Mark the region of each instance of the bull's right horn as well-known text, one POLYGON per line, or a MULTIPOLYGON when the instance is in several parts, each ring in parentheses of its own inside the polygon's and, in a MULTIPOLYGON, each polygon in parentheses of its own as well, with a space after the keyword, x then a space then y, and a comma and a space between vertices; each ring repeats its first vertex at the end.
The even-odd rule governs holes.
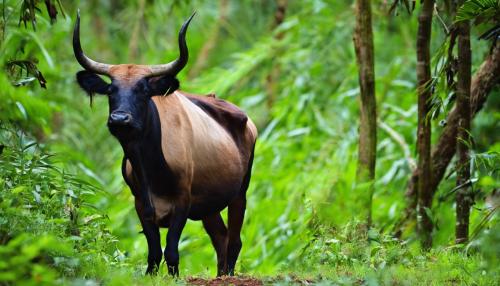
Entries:
POLYGON ((80 14, 79 9, 77 13, 77 18, 74 29, 73 38, 73 46, 74 54, 77 60, 81 66, 87 70, 98 74, 105 75, 109 75, 109 70, 112 65, 97 62, 87 57, 83 52, 80 41, 80 14))

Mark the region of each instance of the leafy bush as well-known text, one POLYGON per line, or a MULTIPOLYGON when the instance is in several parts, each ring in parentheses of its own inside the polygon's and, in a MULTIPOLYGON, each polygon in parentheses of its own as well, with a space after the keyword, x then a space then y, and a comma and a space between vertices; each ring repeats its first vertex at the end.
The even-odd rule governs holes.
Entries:
POLYGON ((89 197, 101 192, 88 182, 86 177, 68 173, 59 167, 55 157, 44 151, 42 147, 21 132, 6 126, 0 126, 0 141, 3 147, 0 159, 0 282, 8 284, 16 283, 52 283, 61 276, 75 277, 84 273, 91 273, 97 264, 118 262, 121 256, 115 244, 115 239, 106 228, 106 216, 88 202, 89 197))
MULTIPOLYGON (((369 285, 440 285, 457 284, 490 285, 500 277, 497 268, 485 267, 483 257, 477 253, 467 253, 453 247, 443 248, 436 248, 429 252, 422 251, 417 247, 383 233, 373 228, 366 234, 363 230, 363 225, 357 222, 351 222, 340 228, 327 227, 322 223, 311 228, 313 238, 303 250, 300 259, 294 267, 302 270, 304 275, 314 280, 332 282, 344 285, 358 284, 369 285)), ((493 260, 494 252, 488 255, 493 260)), ((488 239, 495 239, 488 235, 488 239)))

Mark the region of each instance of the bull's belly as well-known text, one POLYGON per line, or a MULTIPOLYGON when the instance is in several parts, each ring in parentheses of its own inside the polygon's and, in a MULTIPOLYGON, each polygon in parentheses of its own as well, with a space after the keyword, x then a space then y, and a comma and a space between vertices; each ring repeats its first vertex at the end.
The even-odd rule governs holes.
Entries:
POLYGON ((242 179, 229 184, 215 186, 212 188, 193 188, 192 193, 191 206, 189 214, 189 218, 195 220, 199 220, 214 213, 222 211, 225 208, 237 197, 241 190, 241 185, 242 179))
MULTIPOLYGON (((190 210, 188 216, 189 219, 194 220, 200 220, 214 213, 222 211, 225 208, 237 197, 241 189, 242 179, 234 179, 236 180, 221 182, 214 181, 211 185, 194 184, 191 191, 190 210)), ((164 195, 165 191, 166 190, 157 188, 151 195, 152 203, 155 210, 155 223, 161 227, 168 227, 171 216, 175 211, 175 197, 164 195)))

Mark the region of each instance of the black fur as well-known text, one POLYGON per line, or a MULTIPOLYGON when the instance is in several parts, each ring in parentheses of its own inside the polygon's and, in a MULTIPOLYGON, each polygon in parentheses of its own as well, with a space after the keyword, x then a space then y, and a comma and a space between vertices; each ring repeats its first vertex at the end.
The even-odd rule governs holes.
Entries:
POLYGON ((76 75, 77 81, 82 89, 90 96, 91 96, 95 93, 108 95, 110 92, 110 84, 106 83, 102 78, 95 74, 85 70, 81 70, 76 75))
POLYGON ((179 81, 175 77, 168 75, 164 75, 166 76, 152 77, 147 79, 149 96, 162 95, 167 95, 172 93, 179 88, 179 81))
MULTIPOLYGON (((148 96, 167 95, 172 93, 179 88, 180 85, 178 80, 174 76, 168 75, 146 78, 139 81, 134 88, 134 91, 141 93, 148 96)), ((81 70, 76 75, 77 81, 82 89, 90 96, 94 95, 96 93, 106 95, 113 93, 112 85, 104 81, 101 77, 96 74, 86 70, 81 70)))

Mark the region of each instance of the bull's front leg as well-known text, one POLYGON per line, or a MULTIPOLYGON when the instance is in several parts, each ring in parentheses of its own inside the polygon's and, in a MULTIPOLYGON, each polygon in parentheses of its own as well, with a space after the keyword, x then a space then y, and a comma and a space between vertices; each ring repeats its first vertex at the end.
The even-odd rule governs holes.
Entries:
POLYGON ((150 220, 145 220, 143 213, 143 203, 136 198, 135 203, 136 210, 140 220, 143 230, 143 232, 146 238, 148 246, 148 266, 145 274, 156 274, 159 268, 162 258, 162 254, 160 234, 159 227, 150 220))
POLYGON ((164 253, 165 259, 168 269, 169 274, 173 276, 179 276, 179 255, 178 248, 179 242, 182 232, 187 220, 189 211, 189 199, 185 197, 178 199, 175 206, 175 210, 171 217, 169 229, 167 234, 166 243, 166 247, 164 253))
POLYGON ((135 208, 143 229, 142 231, 146 238, 148 246, 148 266, 145 274, 155 274, 159 268, 162 258, 162 251, 159 227, 150 219, 146 219, 146 215, 144 213, 144 204, 141 200, 141 192, 142 190, 139 183, 137 171, 133 173, 127 158, 125 157, 122 163, 122 173, 127 185, 131 188, 132 192, 135 197, 135 208))
POLYGON ((152 203, 150 195, 151 189, 151 185, 146 176, 147 172, 147 167, 141 155, 140 150, 138 146, 131 146, 126 154, 129 159, 134 169, 134 172, 138 181, 139 187, 136 194, 139 198, 142 203, 142 208, 143 218, 148 221, 153 221, 155 213, 154 207, 152 203))

